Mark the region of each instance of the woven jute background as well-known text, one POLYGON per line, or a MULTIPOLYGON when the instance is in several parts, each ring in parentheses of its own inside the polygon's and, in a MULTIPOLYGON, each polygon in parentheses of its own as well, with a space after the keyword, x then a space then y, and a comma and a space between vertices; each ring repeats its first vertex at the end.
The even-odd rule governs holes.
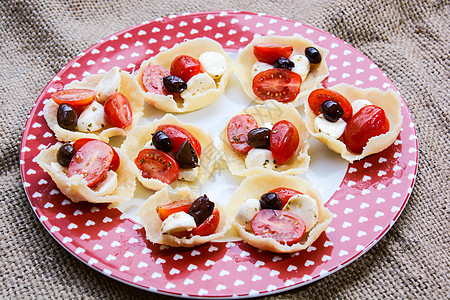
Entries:
POLYGON ((361 258, 339 271, 311 285, 267 298, 274 299, 449 299, 449 217, 448 204, 450 118, 449 83, 450 15, 449 2, 445 0, 402 0, 276 1, 234 0, 212 1, 171 0, 165 1, 119 0, 89 1, 49 0, 1 0, 0 5, 0 132, 0 299, 40 298, 51 299, 163 299, 167 297, 150 293, 113 280, 95 271, 79 261, 66 251, 47 233, 34 214, 24 193, 19 168, 20 143, 27 116, 43 88, 60 69, 79 53, 103 38, 128 27, 160 17, 187 12, 214 10, 236 10, 265 13, 300 21, 335 35, 364 53, 385 72, 402 94, 413 116, 419 140, 419 170, 412 195, 402 215, 386 236, 361 258))

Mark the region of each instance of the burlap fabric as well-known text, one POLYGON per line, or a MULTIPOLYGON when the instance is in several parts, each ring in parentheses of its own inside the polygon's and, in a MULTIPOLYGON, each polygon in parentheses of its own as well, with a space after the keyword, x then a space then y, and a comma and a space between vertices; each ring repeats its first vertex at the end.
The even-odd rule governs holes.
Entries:
POLYGON ((300 21, 333 34, 361 51, 382 68, 400 91, 412 113, 419 137, 420 161, 419 171, 413 193, 405 210, 395 225, 379 243, 359 259, 343 269, 309 286, 268 298, 275 299, 370 299, 374 298, 439 299, 450 298, 449 277, 449 217, 448 204, 450 107, 448 98, 450 69, 449 62, 450 37, 449 24, 450 15, 449 2, 444 0, 401 0, 277 1, 233 0, 213 1, 208 0, 196 1, 187 0, 153 1, 131 0, 113 1, 2 0, 0 6, 0 32, 1 36, 0 67, 1 134, 0 157, 0 299, 40 298, 101 299, 127 299, 166 298, 115 281, 86 266, 61 247, 46 231, 33 213, 23 189, 19 169, 19 150, 23 128, 32 106, 42 90, 54 75, 77 54, 106 36, 144 21, 179 13, 209 10, 239 10, 266 13, 300 21))

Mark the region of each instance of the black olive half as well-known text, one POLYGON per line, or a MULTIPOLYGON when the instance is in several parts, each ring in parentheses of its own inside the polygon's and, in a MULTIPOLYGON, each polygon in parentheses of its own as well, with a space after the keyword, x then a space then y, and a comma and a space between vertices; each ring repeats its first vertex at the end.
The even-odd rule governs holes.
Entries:
POLYGON ((289 59, 285 57, 280 57, 276 59, 273 65, 275 69, 276 68, 279 68, 284 69, 291 70, 295 67, 295 63, 293 62, 289 59))
POLYGON ((194 168, 198 166, 198 156, 195 150, 195 149, 191 143, 188 139, 186 139, 181 146, 180 146, 175 155, 175 159, 179 165, 180 168, 188 169, 190 168, 194 168))
POLYGON ((340 105, 336 102, 332 100, 326 100, 328 101, 324 101, 321 105, 321 111, 325 118, 327 120, 331 122, 336 122, 344 115, 344 111, 340 105))
POLYGON ((172 93, 180 93, 187 89, 187 84, 184 80, 179 77, 172 75, 170 75, 163 78, 163 83, 166 90, 172 93))
POLYGON ((269 192, 262 195, 260 198, 261 209, 268 209, 281 210, 282 208, 282 203, 280 198, 277 194, 273 192, 269 192))
POLYGON ((194 219, 197 225, 198 225, 204 222, 212 213, 214 209, 215 205, 215 203, 209 200, 209 198, 205 195, 198 197, 193 203, 192 203, 188 212, 188 214, 192 216, 194 219))
POLYGON ((173 145, 172 141, 168 135, 161 130, 157 130, 153 135, 152 140, 153 145, 158 149, 165 152, 170 152, 172 149, 173 145))
POLYGON ((321 62, 321 55, 319 51, 314 47, 307 47, 305 50, 305 55, 312 64, 317 64, 321 62))
POLYGON ((58 163, 62 166, 67 167, 69 166, 72 159, 76 152, 76 151, 75 147, 71 144, 70 143, 66 143, 62 145, 58 148, 57 155, 57 159, 58 163))
POLYGON ((263 127, 259 127, 253 129, 248 132, 247 137, 247 143, 251 146, 257 148, 268 148, 270 145, 270 136, 271 130, 267 128, 263 127))
POLYGON ((70 130, 75 130, 75 129, 77 125, 77 121, 78 117, 77 114, 71 105, 63 103, 64 104, 59 105, 57 112, 57 121, 59 126, 65 129, 70 130))

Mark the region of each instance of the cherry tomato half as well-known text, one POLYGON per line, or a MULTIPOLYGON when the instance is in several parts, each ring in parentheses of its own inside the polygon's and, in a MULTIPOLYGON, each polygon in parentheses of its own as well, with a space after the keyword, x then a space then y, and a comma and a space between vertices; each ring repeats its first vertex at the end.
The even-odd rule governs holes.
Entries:
POLYGON ((191 78, 201 72, 201 66, 200 62, 196 59, 192 57, 185 55, 179 55, 172 61, 170 69, 170 74, 177 76, 184 80, 186 83, 191 78))
POLYGON ((163 221, 170 215, 181 211, 188 213, 190 208, 193 201, 191 200, 180 200, 163 205, 157 206, 156 210, 158 215, 162 222, 163 221))
POLYGON ((368 142, 370 138, 383 134, 389 131, 390 125, 389 121, 383 109, 375 105, 368 105, 359 110, 349 121, 347 124, 343 134, 343 140, 349 150, 355 153, 361 153, 368 142))
POLYGON ((213 234, 216 230, 219 224, 220 220, 220 214, 218 209, 216 208, 215 207, 211 215, 207 218, 191 232, 192 235, 207 236, 213 234))
POLYGON ((268 192, 272 192, 277 194, 281 200, 282 205, 280 206, 284 207, 286 205, 290 198, 294 196, 300 194, 304 194, 300 192, 289 188, 283 187, 278 187, 280 188, 276 188, 268 192))
POLYGON ((68 168, 68 177, 81 174, 87 182, 87 187, 93 187, 104 179, 108 170, 109 169, 114 157, 114 151, 109 145, 99 140, 92 140, 87 142, 78 149, 71 161, 68 168))
POLYGON ((293 51, 293 47, 288 45, 280 44, 255 44, 253 47, 253 51, 255 56, 259 61, 270 64, 273 64, 277 58, 282 57, 289 58, 293 51))
POLYGON ((105 117, 109 124, 110 124, 114 127, 123 128, 130 126, 132 123, 132 112, 129 100, 124 95, 118 92, 110 96, 107 100, 104 105, 105 117))
MULTIPOLYGON (((119 168, 120 164, 120 157, 115 149, 113 148, 108 144, 107 144, 112 150, 114 154, 113 159, 109 167, 109 170, 115 171, 119 168)), ((74 147, 77 151, 84 145, 88 142, 90 141, 94 141, 96 139, 86 138, 81 138, 83 139, 76 140, 73 145, 74 147)))
POLYGON ((274 124, 271 131, 270 140, 270 148, 272 152, 274 159, 278 165, 282 165, 288 162, 292 158, 296 151, 299 144, 299 135, 297 130, 295 126, 290 122, 286 120, 281 120, 274 124))
POLYGON ((153 178, 161 181, 165 183, 169 184, 177 180, 179 172, 179 167, 175 159, 166 153, 160 150, 154 149, 142 149, 134 161, 139 170, 142 172, 142 176, 149 179, 153 178))
POLYGON ((91 90, 87 89, 69 89, 65 90, 61 90, 56 92, 51 95, 51 97, 56 103, 60 105, 64 103, 70 105, 75 108, 75 107, 79 107, 88 105, 94 101, 95 96, 95 92, 91 90))
POLYGON ((176 153, 178 149, 184 142, 187 138, 191 142, 198 156, 200 157, 202 148, 200 143, 197 138, 184 128, 180 126, 176 125, 168 124, 164 124, 157 127, 155 131, 162 130, 172 141, 172 149, 173 153, 176 153))
POLYGON ((256 119, 252 116, 248 114, 238 115, 233 117, 229 122, 227 126, 227 137, 230 144, 235 150, 241 153, 247 154, 253 147, 247 143, 248 136, 248 132, 258 127, 256 119))
POLYGON ((273 99, 280 102, 289 102, 295 100, 300 91, 300 87, 302 80, 300 75, 287 69, 282 69, 276 68, 260 72, 253 78, 252 89, 255 95, 259 98, 263 100, 273 99))
POLYGON ((166 95, 170 93, 164 88, 163 78, 170 75, 170 72, 165 68, 159 65, 148 65, 143 72, 143 76, 142 80, 144 89, 147 92, 157 94, 166 95))
POLYGON ((334 91, 326 89, 317 89, 310 93, 308 99, 308 103, 313 113, 317 116, 321 114, 321 104, 328 100, 334 101, 339 104, 342 108, 345 114, 341 118, 346 122, 348 122, 352 116, 353 110, 351 104, 345 97, 338 93, 334 91))
POLYGON ((305 232, 306 228, 304 221, 294 214, 286 211, 280 210, 264 209, 259 211, 251 222, 251 226, 254 233, 265 238, 272 238, 282 244, 292 245, 300 241, 301 238, 305 232))

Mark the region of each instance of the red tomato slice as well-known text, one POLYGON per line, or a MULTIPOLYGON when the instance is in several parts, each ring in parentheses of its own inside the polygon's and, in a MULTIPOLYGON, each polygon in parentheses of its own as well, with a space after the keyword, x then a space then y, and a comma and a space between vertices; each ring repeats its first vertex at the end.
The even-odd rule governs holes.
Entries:
POLYGON ((347 124, 343 134, 343 140, 349 150, 355 153, 362 153, 363 149, 367 144, 370 138, 383 134, 389 131, 390 125, 389 121, 383 109, 375 105, 368 105, 359 110, 349 121, 347 124))
POLYGON ((255 56, 259 61, 264 62, 269 64, 273 64, 277 58, 282 57, 289 58, 293 52, 293 47, 288 45, 280 44, 255 44, 253 47, 253 51, 255 56))
POLYGON ((260 72, 253 78, 252 89, 256 96, 263 100, 273 99, 280 102, 289 102, 295 100, 300 91, 300 87, 302 80, 300 75, 287 69, 282 69, 276 68, 260 72))
POLYGON ((170 74, 177 76, 184 80, 186 82, 191 78, 201 72, 201 66, 200 62, 196 59, 192 57, 185 55, 178 55, 172 62, 170 69, 170 74))
POLYGON ((241 153, 247 154, 253 147, 247 143, 248 136, 248 132, 255 128, 259 127, 258 126, 256 119, 252 116, 248 114, 238 115, 233 117, 229 122, 227 128, 227 137, 230 144, 235 150, 241 153))
POLYGON ((179 172, 179 167, 175 159, 166 153, 160 150, 154 149, 142 149, 134 161, 139 170, 141 170, 143 177, 150 179, 152 178, 157 179, 165 183, 169 184, 177 180, 179 172))
POLYGON ((279 210, 264 209, 257 213, 253 220, 251 222, 251 227, 255 234, 267 238, 272 238, 282 244, 292 245, 300 241, 301 238, 305 232, 306 228, 304 221, 294 214, 287 211, 279 210))
POLYGON ((99 140, 92 140, 87 142, 79 148, 72 159, 68 168, 68 177, 81 174, 87 182, 87 187, 93 187, 104 179, 108 170, 109 169, 114 157, 113 149, 107 144, 99 140))
POLYGON ((157 206, 156 210, 158 215, 161 220, 162 221, 163 221, 170 215, 174 213, 184 211, 182 212, 188 213, 191 205, 194 202, 191 200, 179 200, 181 201, 176 201, 168 204, 157 206))
POLYGON ((191 232, 192 236, 196 235, 203 236, 207 236, 213 234, 216 230, 220 222, 220 213, 218 209, 214 207, 212 214, 195 229, 191 232))
POLYGON ((69 89, 65 90, 61 90, 56 92, 51 95, 51 98, 59 105, 64 104, 62 103, 69 104, 74 108, 77 107, 84 106, 88 105, 94 101, 95 96, 95 92, 91 90, 87 89, 69 89))
POLYGON ((130 126, 132 123, 132 112, 129 100, 124 95, 118 92, 110 96, 107 100, 104 105, 105 116, 108 123, 114 127, 123 128, 130 126))
POLYGON ((170 75, 170 72, 165 68, 159 65, 148 65, 143 72, 143 76, 142 80, 144 89, 147 92, 157 94, 166 95, 170 93, 164 88, 163 78, 170 75))
POLYGON ((344 115, 341 118, 346 122, 348 122, 352 116, 353 110, 351 104, 345 97, 338 93, 334 91, 326 89, 317 89, 310 93, 308 98, 308 102, 309 106, 315 115, 317 116, 321 114, 321 104, 326 101, 330 100, 334 101, 340 105, 344 111, 344 115))
POLYGON ((282 207, 284 207, 287 203, 291 197, 300 194, 304 194, 300 192, 289 188, 283 187, 278 187, 280 188, 276 188, 268 192, 272 192, 277 194, 281 200, 282 204, 282 207))
POLYGON ((164 124, 157 127, 155 131, 161 130, 171 139, 173 144, 172 149, 173 153, 176 153, 178 149, 184 142, 187 138, 190 141, 196 151, 197 154, 200 158, 202 148, 200 143, 197 138, 184 128, 180 126, 168 124, 164 124))
MULTIPOLYGON (((115 149, 110 146, 111 145, 104 143, 107 145, 111 148, 114 154, 113 159, 109 167, 109 170, 115 171, 119 168, 120 164, 120 157, 115 149)), ((77 151, 84 145, 88 142, 91 141, 96 141, 96 139, 86 138, 81 138, 83 139, 76 140, 73 145, 74 147, 77 151)))
POLYGON ((271 131, 270 140, 270 148, 272 152, 274 159, 278 165, 282 165, 288 162, 294 155, 299 144, 299 135, 297 130, 295 126, 290 122, 286 120, 281 120, 274 124, 271 131))

